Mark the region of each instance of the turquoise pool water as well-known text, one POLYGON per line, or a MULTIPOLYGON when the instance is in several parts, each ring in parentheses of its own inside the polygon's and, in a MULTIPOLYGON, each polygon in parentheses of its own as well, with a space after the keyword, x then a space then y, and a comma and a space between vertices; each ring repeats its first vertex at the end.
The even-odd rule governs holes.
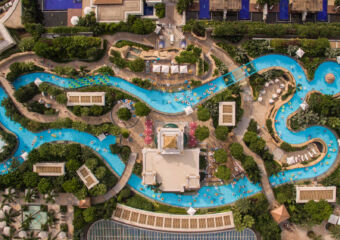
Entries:
MULTIPOLYGON (((292 73, 297 83, 302 85, 302 89, 295 94, 290 103, 281 107, 276 117, 278 121, 275 125, 276 130, 280 133, 283 140, 289 143, 302 143, 311 138, 319 137, 329 144, 328 155, 319 163, 309 168, 302 168, 286 171, 270 178, 271 184, 275 185, 295 180, 312 178, 326 172, 335 161, 338 151, 337 139, 333 133, 325 127, 317 126, 295 133, 288 130, 285 123, 288 115, 297 110, 307 93, 312 90, 318 90, 326 94, 334 94, 340 91, 339 81, 340 67, 332 62, 327 62, 319 66, 313 81, 309 82, 299 64, 291 58, 280 55, 269 55, 255 59, 252 63, 257 71, 270 67, 279 66, 286 69, 292 73), (324 83, 324 75, 329 72, 335 73, 336 81, 332 84, 324 83), (316 171, 312 170, 315 166, 316 171)), ((43 81, 49 82, 65 88, 78 88, 84 86, 99 84, 107 84, 124 90, 142 99, 155 109, 162 112, 173 113, 182 112, 186 106, 196 104, 209 95, 227 87, 221 77, 196 89, 183 91, 176 93, 165 93, 153 90, 151 91, 140 88, 120 78, 104 76, 98 76, 91 78, 74 80, 45 73, 34 73, 19 77, 13 84, 16 89, 39 78, 43 81), (181 99, 190 99, 185 101, 181 99)), ((250 196, 262 190, 259 184, 253 184, 246 177, 236 181, 234 185, 230 184, 216 187, 212 186, 202 187, 196 195, 184 195, 172 193, 156 193, 141 183, 141 179, 137 175, 132 175, 128 182, 131 187, 148 197, 167 204, 184 207, 192 206, 197 208, 204 207, 214 207, 230 203, 244 197, 250 196)), ((18 136, 20 144, 18 150, 14 156, 19 157, 24 151, 28 152, 46 142, 50 142, 64 140, 77 142, 86 145, 99 153, 120 176, 126 167, 119 157, 109 152, 109 144, 115 143, 115 137, 109 136, 102 142, 90 134, 70 129, 54 129, 37 133, 32 133, 7 117, 4 108, 0 106, 0 120, 3 125, 18 136)), ((0 163, 0 170, 2 174, 7 173, 7 167, 10 163, 0 163)), ((8 96, 0 87, 0 100, 8 96)))

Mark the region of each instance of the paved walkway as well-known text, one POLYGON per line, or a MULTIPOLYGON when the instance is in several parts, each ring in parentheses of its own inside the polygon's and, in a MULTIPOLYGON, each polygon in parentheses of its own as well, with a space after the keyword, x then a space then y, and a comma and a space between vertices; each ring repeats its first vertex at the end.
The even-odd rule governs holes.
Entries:
MULTIPOLYGON (((135 153, 131 153, 130 157, 126 166, 123 174, 115 186, 111 189, 105 194, 100 196, 94 197, 91 198, 91 203, 95 205, 98 204, 102 203, 109 200, 110 199, 120 192, 125 186, 129 179, 132 173, 137 156, 137 154, 135 153)), ((111 168, 110 169, 112 172, 111 168)))
POLYGON ((243 136, 246 131, 253 113, 253 107, 251 91, 250 87, 247 85, 243 88, 243 92, 241 94, 243 101, 243 106, 244 111, 242 119, 238 124, 236 128, 233 130, 234 134, 234 138, 235 142, 239 142, 243 147, 245 154, 253 157, 259 168, 261 172, 261 183, 265 196, 266 196, 271 209, 278 205, 274 194, 271 186, 269 182, 268 177, 263 160, 256 154, 249 149, 243 141, 243 136))

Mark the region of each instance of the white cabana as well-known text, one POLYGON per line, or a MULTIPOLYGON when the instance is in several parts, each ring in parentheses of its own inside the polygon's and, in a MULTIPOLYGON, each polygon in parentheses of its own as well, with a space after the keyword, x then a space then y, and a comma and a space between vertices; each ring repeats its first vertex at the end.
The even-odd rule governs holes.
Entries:
POLYGON ((339 217, 333 214, 331 214, 328 220, 328 223, 334 224, 334 225, 338 223, 339 217))
POLYGON ((41 231, 40 233, 39 231, 38 237, 42 239, 43 239, 43 240, 48 238, 48 236, 47 232, 43 231, 41 231))
POLYGON ((287 159, 287 164, 290 165, 295 163, 294 158, 294 156, 290 156, 292 157, 287 157, 287 158, 286 161, 287 159))
POLYGON ((271 80, 269 82, 270 86, 272 84, 274 84, 274 82, 275 81, 271 80))
POLYGON ((1 221, 0 224, 0 228, 2 229, 7 226, 6 221, 1 221))
POLYGON ((268 4, 266 3, 263 8, 263 21, 266 21, 268 13, 268 4))
POLYGON ((63 239, 67 239, 66 233, 64 232, 60 232, 58 235, 58 239, 63 240, 63 239))
POLYGON ((186 65, 182 66, 180 66, 180 72, 181 74, 185 74, 188 73, 188 70, 186 65))
POLYGON ((260 91, 260 94, 265 94, 266 93, 266 89, 265 91, 264 89, 260 91))
POLYGON ((36 78, 34 82, 34 84, 38 87, 44 82, 38 78, 36 78))
POLYGON ((272 97, 272 99, 275 99, 279 96, 277 94, 273 94, 272 97))
POLYGON ((160 73, 161 71, 161 65, 153 65, 152 72, 160 73))
POLYGON ((2 209, 2 210, 4 213, 8 213, 10 211, 11 207, 7 205, 4 205, 2 209))
POLYGON ((192 216, 196 213, 196 210, 194 208, 190 207, 187 211, 188 214, 192 216))
POLYGON ((103 133, 97 136, 97 138, 101 141, 103 141, 106 137, 107 136, 103 133))
POLYGON ((171 68, 171 73, 174 74, 179 73, 179 69, 178 65, 172 65, 171 68))
POLYGON ((19 238, 23 239, 27 237, 27 235, 26 231, 20 231, 18 234, 19 238))
POLYGON ((277 94, 281 94, 282 90, 281 89, 277 89, 276 92, 277 94))
POLYGON ((300 58, 302 58, 305 53, 300 47, 296 52, 296 55, 300 58))
POLYGON ((11 231, 11 228, 8 226, 7 226, 3 228, 3 233, 5 236, 9 236, 11 231))
POLYGON ((185 110, 186 115, 189 115, 193 113, 193 110, 191 106, 187 106, 184 110, 185 110))
POLYGON ((161 72, 165 74, 168 74, 170 70, 170 67, 167 65, 162 65, 161 72))
POLYGON ((281 90, 282 89, 286 88, 285 87, 285 86, 282 82, 280 85, 281 90))
POLYGON ((28 159, 28 154, 29 153, 25 152, 19 156, 25 161, 28 159))
POLYGON ((340 64, 340 56, 337 56, 336 59, 337 59, 337 63, 340 64))
POLYGON ((261 98, 260 96, 258 99, 258 102, 262 102, 263 100, 262 96, 261 98))
POLYGON ((92 12, 92 8, 88 6, 89 7, 85 7, 84 10, 84 14, 86 15, 92 12))
POLYGON ((269 102, 269 104, 273 104, 275 101, 272 99, 270 99, 269 102))
POLYGON ((306 101, 305 101, 301 104, 300 105, 301 108, 304 112, 308 107, 308 105, 306 101))
POLYGON ((277 77, 275 80, 275 83, 279 83, 280 81, 277 77))
POLYGON ((162 28, 158 25, 156 25, 156 27, 154 31, 157 35, 160 33, 161 29, 162 28))
POLYGON ((77 16, 72 16, 70 21, 73 26, 77 25, 79 21, 79 17, 77 16))
POLYGON ((4 218, 4 213, 1 209, 0 212, 0 218, 4 218))
POLYGON ((264 86, 267 88, 268 86, 269 88, 269 82, 266 82, 264 86))

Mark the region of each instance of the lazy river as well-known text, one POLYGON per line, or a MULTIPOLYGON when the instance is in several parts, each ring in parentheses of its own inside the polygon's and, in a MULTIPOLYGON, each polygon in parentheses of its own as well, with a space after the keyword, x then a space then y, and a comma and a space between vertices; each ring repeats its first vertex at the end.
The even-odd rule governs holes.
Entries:
MULTIPOLYGON (((297 110, 308 92, 314 90, 327 94, 337 94, 340 90, 340 66, 333 62, 326 62, 320 65, 315 74, 314 80, 309 82, 303 70, 297 62, 289 57, 281 55, 268 55, 255 59, 252 63, 256 71, 276 66, 284 68, 292 74, 297 84, 302 86, 300 90, 296 92, 290 102, 280 107, 276 117, 275 127, 281 138, 285 141, 292 144, 302 143, 314 138, 320 138, 329 146, 326 156, 318 163, 311 167, 302 168, 284 171, 277 176, 270 176, 271 185, 276 185, 297 180, 314 178, 326 172, 335 161, 339 152, 337 138, 329 129, 319 126, 311 127, 299 132, 291 132, 286 126, 287 117, 297 110), (336 77, 335 83, 327 84, 324 80, 326 73, 333 73, 336 77)), ((20 76, 13 84, 16 89, 33 81, 37 78, 45 82, 49 82, 64 88, 76 88, 93 85, 104 84, 116 87, 140 98, 156 110, 167 113, 178 113, 183 111, 185 107, 195 105, 207 97, 227 87, 222 77, 216 79, 193 90, 185 90, 174 93, 170 93, 153 90, 146 90, 132 84, 120 78, 99 75, 88 78, 72 79, 59 77, 48 73, 34 73, 20 76)), ((117 155, 110 153, 109 145, 115 142, 115 136, 109 136, 102 142, 96 137, 90 134, 71 129, 53 129, 37 133, 32 133, 6 116, 5 109, 1 105, 0 110, 0 120, 3 126, 17 135, 19 142, 19 148, 13 157, 20 157, 23 152, 28 152, 47 142, 62 141, 74 141, 87 146, 99 153, 118 175, 122 176, 125 166, 117 155)), ((251 183, 247 178, 239 179, 234 185, 230 184, 219 186, 204 186, 194 195, 184 195, 173 193, 157 193, 142 184, 141 178, 133 174, 128 182, 130 186, 147 197, 163 203, 181 207, 191 207, 199 208, 220 206, 234 202, 241 198, 250 196, 263 190, 258 184, 251 183)), ((6 174, 11 160, 0 164, 1 174, 6 174)), ((0 102, 8 96, 0 87, 0 102)))

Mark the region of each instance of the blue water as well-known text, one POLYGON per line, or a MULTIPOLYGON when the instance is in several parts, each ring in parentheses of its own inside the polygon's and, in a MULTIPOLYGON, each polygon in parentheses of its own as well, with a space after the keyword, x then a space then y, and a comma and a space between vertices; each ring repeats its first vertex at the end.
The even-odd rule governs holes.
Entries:
POLYGON ((207 0, 200 0, 199 3, 200 8, 199 11, 199 19, 210 19, 210 17, 209 2, 211 1, 207 0))
POLYGON ((285 21, 289 20, 289 0, 280 0, 279 7, 279 20, 281 20, 285 21))
POLYGON ((323 0, 323 10, 322 12, 318 12, 317 15, 317 21, 324 21, 324 22, 328 21, 328 0, 323 0))
MULTIPOLYGON (((295 133, 288 130, 285 124, 288 116, 297 110, 308 92, 313 90, 317 90, 325 94, 337 94, 340 89, 340 66, 333 62, 326 62, 320 65, 315 74, 315 79, 309 83, 303 70, 297 62, 289 57, 281 55, 268 55, 255 59, 252 63, 257 71, 276 66, 284 68, 294 76, 297 85, 301 84, 302 88, 296 92, 290 102, 282 106, 277 113, 275 127, 283 140, 292 144, 302 143, 314 138, 320 138, 330 145, 326 157, 317 164, 311 167, 285 171, 277 176, 269 177, 271 184, 275 185, 296 180, 307 179, 318 176, 327 171, 334 162, 339 151, 335 135, 325 127, 317 126, 295 133), (326 73, 333 73, 336 78, 335 83, 327 84, 324 80, 326 73)), ((212 82, 193 90, 188 90, 177 93, 165 93, 153 90, 145 90, 119 78, 104 76, 99 76, 74 80, 45 73, 32 73, 18 78, 13 84, 16 89, 33 81, 38 77, 43 81, 52 83, 61 87, 72 88, 97 84, 104 84, 111 85, 129 92, 137 96, 159 111, 175 113, 181 112, 188 105, 173 100, 175 96, 188 98, 193 97, 201 97, 195 101, 188 104, 196 104, 209 95, 208 92, 221 90, 226 87, 222 78, 217 78, 212 82)), ((250 196, 262 190, 259 184, 253 184, 246 177, 237 181, 233 187, 231 184, 214 187, 202 187, 196 195, 184 195, 172 193, 156 193, 148 187, 142 185, 140 178, 133 174, 128 182, 131 187, 148 197, 167 204, 183 207, 193 206, 197 208, 206 207, 214 207, 228 204, 245 197, 250 196)), ((109 152, 109 144, 115 143, 115 137, 109 136, 102 142, 90 134, 70 129, 54 129, 37 133, 30 132, 17 123, 10 120, 5 114, 5 109, 0 106, 0 120, 3 125, 18 136, 20 145, 14 156, 19 157, 24 150, 28 152, 46 142, 65 140, 77 142, 86 145, 99 153, 120 176, 124 172, 125 165, 117 156, 109 152), (36 137, 36 143, 32 144, 36 137)), ((7 173, 8 162, 0 164, 0 170, 2 174, 7 173)), ((8 96, 0 87, 0 100, 8 96)))
POLYGON ((82 0, 44 0, 43 5, 43 9, 46 11, 58 10, 77 9, 82 8, 82 0))
POLYGON ((242 0, 242 7, 239 13, 239 19, 242 20, 248 20, 250 19, 249 4, 249 0, 242 0))
POLYGON ((154 11, 154 7, 153 6, 149 6, 145 3, 147 2, 144 2, 144 15, 147 16, 152 16, 154 11))

